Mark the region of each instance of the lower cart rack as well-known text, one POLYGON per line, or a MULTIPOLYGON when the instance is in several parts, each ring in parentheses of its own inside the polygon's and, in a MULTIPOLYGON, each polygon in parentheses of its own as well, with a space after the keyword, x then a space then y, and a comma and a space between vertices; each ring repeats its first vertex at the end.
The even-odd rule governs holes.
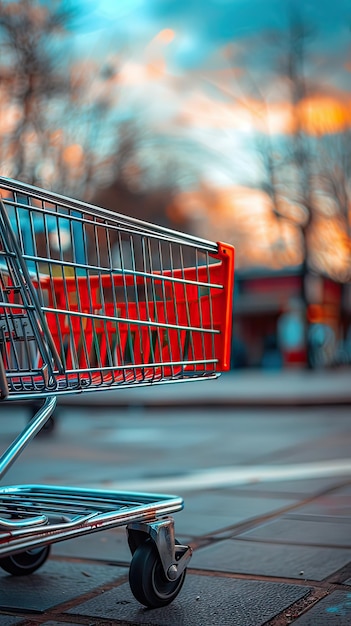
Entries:
POLYGON ((0 567, 14 575, 30 574, 41 566, 49 556, 51 544, 79 536, 122 526, 127 526, 128 542, 133 556, 129 572, 130 586, 136 598, 146 606, 161 606, 170 603, 179 592, 184 580, 186 567, 191 557, 191 548, 176 543, 174 533, 174 522, 170 514, 183 509, 183 498, 168 495, 84 489, 55 486, 31 485, 15 485, 0 489, 0 567), (150 568, 149 575, 145 578, 145 566, 150 568))

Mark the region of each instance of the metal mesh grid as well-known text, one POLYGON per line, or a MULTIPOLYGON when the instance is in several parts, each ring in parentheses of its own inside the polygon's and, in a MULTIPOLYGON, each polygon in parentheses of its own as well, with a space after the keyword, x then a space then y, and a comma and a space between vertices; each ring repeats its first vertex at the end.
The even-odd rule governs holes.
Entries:
POLYGON ((220 323, 223 302, 224 280, 217 244, 155 226, 22 184, 0 178, 1 207, 0 220, 0 349, 2 358, 1 387, 9 396, 55 394, 131 385, 215 376, 218 368, 219 335, 224 332, 220 323))

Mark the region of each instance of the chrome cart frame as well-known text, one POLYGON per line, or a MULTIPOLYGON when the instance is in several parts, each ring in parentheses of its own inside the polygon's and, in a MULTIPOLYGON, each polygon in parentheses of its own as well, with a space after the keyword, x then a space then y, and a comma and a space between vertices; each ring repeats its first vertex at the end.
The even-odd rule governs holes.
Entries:
MULTIPOLYGON (((0 480, 50 418, 60 395, 92 392, 125 387, 216 378, 220 372, 229 368, 234 260, 233 247, 181 234, 18 182, 0 177, 0 401, 43 400, 42 406, 0 458, 0 480)), ((191 548, 175 542, 173 514, 183 508, 183 498, 169 495, 122 492, 39 485, 0 486, 0 567, 14 575, 30 574, 45 562, 52 543, 122 525, 126 526, 132 558, 129 574, 130 586, 137 600, 148 607, 165 606, 179 594, 191 555, 191 548)))

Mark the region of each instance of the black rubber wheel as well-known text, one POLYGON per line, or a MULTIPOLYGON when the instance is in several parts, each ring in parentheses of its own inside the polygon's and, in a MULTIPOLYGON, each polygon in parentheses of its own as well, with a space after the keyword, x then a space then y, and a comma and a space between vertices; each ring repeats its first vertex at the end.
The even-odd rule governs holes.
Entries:
POLYGON ((131 590, 135 598, 146 607, 153 608, 161 607, 171 603, 178 594, 184 582, 186 572, 186 568, 182 573, 180 577, 174 581, 170 581, 166 578, 156 546, 149 537, 145 542, 139 545, 134 554, 131 563, 129 573, 129 581, 131 590))
POLYGON ((7 572, 15 576, 19 576, 28 575, 32 573, 42 566, 47 559, 50 553, 50 545, 48 545, 43 547, 27 550, 17 554, 4 557, 0 559, 0 567, 7 572))

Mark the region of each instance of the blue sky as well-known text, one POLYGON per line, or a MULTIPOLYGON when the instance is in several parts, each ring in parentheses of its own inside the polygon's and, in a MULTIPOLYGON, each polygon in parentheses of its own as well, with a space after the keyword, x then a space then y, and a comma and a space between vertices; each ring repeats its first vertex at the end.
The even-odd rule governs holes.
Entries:
MULTIPOLYGON (((167 28, 174 30, 175 38, 171 45, 166 48, 168 71, 186 75, 190 72, 222 69, 223 58, 219 58, 219 51, 233 43, 238 51, 245 46, 246 52, 244 59, 237 54, 233 62, 241 66, 244 72, 259 71, 262 77, 266 70, 272 70, 272 62, 278 62, 270 55, 279 54, 279 49, 270 48, 266 33, 280 33, 282 42, 292 13, 297 11, 304 24, 311 29, 308 53, 313 62, 313 79, 321 85, 333 87, 351 93, 351 0, 71 0, 74 6, 80 7, 75 40, 79 51, 83 50, 103 59, 110 53, 127 50, 127 54, 142 60, 146 46, 160 30, 167 28)), ((284 43, 280 49, 284 53, 284 43)))
MULTIPOLYGON (((154 108, 154 115, 159 115, 161 99, 166 111, 168 105, 172 109, 192 91, 202 91, 215 100, 226 100, 225 94, 215 90, 203 77, 211 71, 228 69, 228 62, 218 52, 233 43, 236 51, 233 63, 240 65, 245 79, 245 74, 255 76, 265 87, 264 72, 274 74, 273 64, 279 62, 267 43, 267 32, 284 34, 292 11, 297 10, 304 23, 311 26, 313 34, 308 54, 312 56, 313 73, 311 77, 318 89, 326 93, 330 90, 341 94, 351 94, 351 0, 70 0, 81 9, 76 21, 75 39, 77 50, 101 59, 102 64, 109 55, 119 51, 141 63, 145 60, 145 51, 150 41, 163 29, 173 29, 175 34, 174 39, 164 50, 169 75, 185 78, 179 91, 175 93, 172 88, 167 92, 172 82, 165 79, 165 90, 150 105, 150 93, 145 85, 139 89, 139 99, 147 102, 148 111, 154 108), (246 48, 246 53, 241 57, 241 50, 246 48)), ((216 130, 210 129, 207 139, 205 130, 199 130, 202 138, 211 145, 216 140, 219 152, 241 155, 234 168, 231 159, 231 171, 241 170, 244 155, 248 153, 250 138, 245 129, 236 124, 232 130, 226 129, 220 136, 216 130)), ((244 164, 246 173, 251 169, 244 164)))
POLYGON ((82 11, 80 22, 82 28, 91 33, 114 31, 120 36, 122 42, 124 38, 136 34, 147 36, 163 28, 172 28, 179 32, 188 33, 196 43, 188 58, 184 55, 184 62, 193 64, 195 56, 198 63, 204 60, 208 51, 229 42, 253 35, 265 29, 280 29, 285 27, 291 6, 296 7, 301 15, 316 28, 319 34, 320 44, 331 50, 332 46, 345 44, 351 33, 351 0, 294 0, 290 1, 286 0, 97 0, 79 0, 82 11))

